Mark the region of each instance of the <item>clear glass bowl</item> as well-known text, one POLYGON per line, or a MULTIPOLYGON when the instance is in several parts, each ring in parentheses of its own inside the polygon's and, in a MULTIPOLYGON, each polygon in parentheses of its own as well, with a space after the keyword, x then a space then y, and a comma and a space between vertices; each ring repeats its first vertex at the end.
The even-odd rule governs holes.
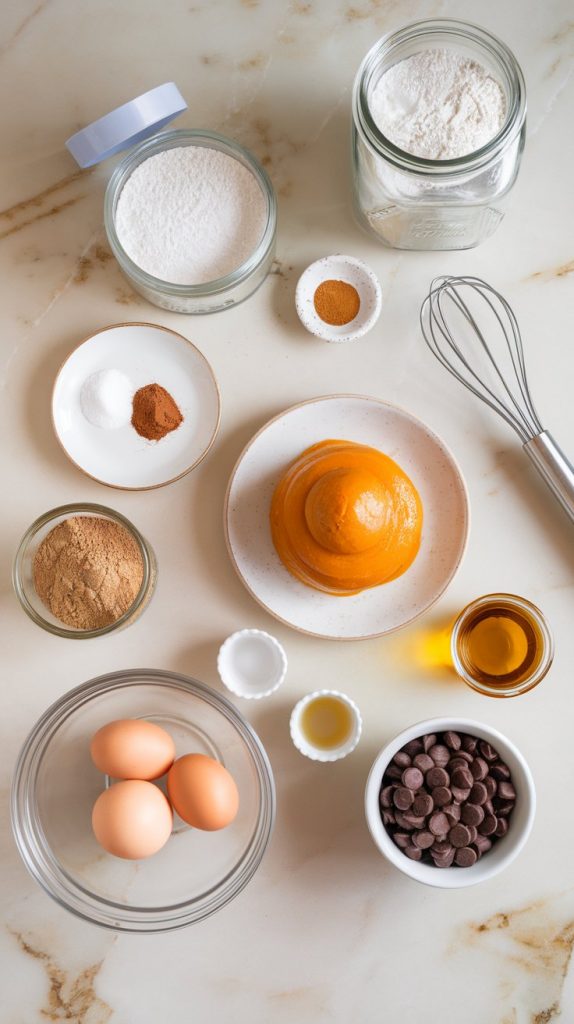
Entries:
POLYGON ((134 148, 116 167, 107 186, 104 204, 104 222, 110 246, 121 268, 135 290, 155 305, 172 311, 190 314, 204 314, 218 311, 238 304, 250 296, 263 282, 270 270, 275 254, 277 206, 274 190, 268 175, 252 154, 234 141, 217 133, 201 130, 170 130, 159 134, 134 148), (200 146, 218 150, 239 161, 255 176, 266 202, 267 212, 266 225, 260 242, 247 261, 227 275, 207 283, 198 285, 181 285, 164 281, 149 274, 132 261, 121 245, 115 226, 115 213, 122 188, 137 166, 150 157, 169 149, 185 146, 200 146))
POLYGON ((503 218, 508 195, 516 179, 524 146, 526 119, 526 89, 521 69, 510 49, 498 38, 476 25, 452 19, 434 19, 412 23, 380 39, 366 55, 356 75, 353 93, 352 155, 355 210, 359 222, 383 244, 395 248, 417 250, 457 250, 477 246, 494 232, 503 218), (371 113, 370 99, 379 80, 392 65, 422 50, 444 48, 482 64, 500 83, 506 98, 506 119, 500 131, 480 149, 455 159, 429 160, 407 153, 396 146, 380 131, 371 113))
POLYGON ((231 901, 253 876, 265 852, 273 826, 275 811, 275 786, 269 760, 255 732, 229 701, 198 681, 173 673, 151 670, 130 670, 96 677, 64 695, 44 713, 25 742, 18 759, 12 789, 12 823, 18 849, 30 873, 51 897, 77 916, 110 929, 146 933, 173 930, 204 919, 231 901), (118 859, 106 853, 97 843, 91 829, 91 808, 107 781, 91 762, 89 750, 90 737, 103 725, 122 716, 149 719, 167 729, 175 740, 177 756, 190 752, 206 753, 224 763, 237 783, 241 803, 234 823, 218 832, 202 832, 179 824, 165 846, 153 857, 137 862, 118 859))
POLYGON ((47 512, 34 521, 23 536, 16 553, 12 576, 14 589, 24 610, 37 625, 58 636, 74 639, 87 639, 105 635, 132 624, 148 605, 154 591, 157 575, 157 566, 153 550, 147 541, 129 520, 119 513, 107 507, 92 503, 81 503, 60 506, 47 512), (106 519, 124 527, 132 536, 140 551, 143 565, 143 578, 141 588, 131 608, 115 622, 97 629, 80 629, 65 625, 50 612, 36 592, 33 575, 34 558, 39 545, 52 529, 71 516, 92 516, 106 519))

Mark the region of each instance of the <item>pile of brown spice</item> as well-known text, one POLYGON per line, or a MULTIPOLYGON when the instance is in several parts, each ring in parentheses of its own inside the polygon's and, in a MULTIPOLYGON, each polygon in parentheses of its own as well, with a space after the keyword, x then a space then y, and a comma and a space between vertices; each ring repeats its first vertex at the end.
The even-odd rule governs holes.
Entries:
POLYGON ((352 285, 340 280, 329 279, 322 282, 314 292, 314 305, 317 315, 326 323, 332 326, 343 326, 354 320, 360 309, 360 298, 357 289, 352 285))
POLYGON ((149 440, 159 440, 178 428, 183 421, 183 415, 169 392, 157 383, 152 383, 137 390, 133 398, 132 425, 139 435, 149 440))
POLYGON ((144 571, 142 555, 136 540, 124 526, 101 517, 73 516, 60 523, 42 540, 35 554, 33 569, 34 584, 38 595, 44 604, 57 619, 69 627, 86 630, 98 629, 116 622, 131 608, 142 586, 144 571))

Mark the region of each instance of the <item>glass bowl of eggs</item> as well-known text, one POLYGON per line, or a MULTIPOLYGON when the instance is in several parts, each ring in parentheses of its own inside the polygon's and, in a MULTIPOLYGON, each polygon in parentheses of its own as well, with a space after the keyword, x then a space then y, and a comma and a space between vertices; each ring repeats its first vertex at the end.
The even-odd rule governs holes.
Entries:
POLYGON ((253 876, 266 850, 275 817, 275 789, 271 767, 259 738, 229 701, 195 679, 159 670, 131 670, 100 676, 68 692, 42 715, 25 742, 18 759, 12 789, 12 823, 17 846, 28 870, 49 895, 72 913, 95 924, 121 931, 152 933, 173 930, 204 919, 231 901, 253 876))

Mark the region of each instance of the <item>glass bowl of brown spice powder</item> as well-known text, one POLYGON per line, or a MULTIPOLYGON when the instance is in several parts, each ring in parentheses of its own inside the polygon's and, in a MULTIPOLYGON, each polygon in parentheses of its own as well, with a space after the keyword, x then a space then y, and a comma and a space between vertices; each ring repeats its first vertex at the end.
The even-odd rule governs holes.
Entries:
POLYGON ((130 521, 112 509, 97 504, 83 503, 60 506, 45 513, 32 523, 20 542, 13 565, 13 585, 23 609, 36 624, 55 635, 75 639, 91 638, 113 632, 134 622, 148 604, 154 590, 157 572, 155 556, 150 545, 130 521))

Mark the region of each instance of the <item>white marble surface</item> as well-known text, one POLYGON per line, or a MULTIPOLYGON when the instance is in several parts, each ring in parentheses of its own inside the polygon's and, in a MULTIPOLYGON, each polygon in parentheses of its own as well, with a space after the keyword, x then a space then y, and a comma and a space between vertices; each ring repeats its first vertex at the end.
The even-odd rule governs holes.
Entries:
POLYGON ((284 3, 271 0, 99 0, 24 0, 4 3, 0 12, 1 168, 0 222, 2 499, 2 794, 4 806, 17 749, 40 712, 66 689, 102 672, 146 664, 190 673, 217 687, 215 655, 223 636, 244 625, 269 629, 285 644, 291 665, 286 683, 270 701, 242 708, 260 734, 273 762, 278 788, 278 822, 267 856, 252 883, 224 912, 184 932, 147 938, 107 933, 75 920, 49 900, 25 873, 3 817, 2 1024, 68 1020, 89 1024, 156 1024, 160 1021, 331 1024, 438 1021, 448 1024, 537 1024, 574 1020, 574 971, 568 971, 574 936, 571 787, 574 764, 571 710, 573 529, 533 476, 510 433, 451 383, 425 351, 417 327, 418 306, 430 278, 439 271, 472 271, 495 282, 514 304, 524 330, 528 360, 542 417, 565 447, 574 448, 572 316, 574 291, 572 81, 573 26, 571 1, 359 0, 284 3), (429 621, 447 617, 477 594, 505 588, 530 597, 546 611, 556 635, 556 660, 544 684, 523 699, 501 703, 477 696, 442 670, 423 669, 413 653, 420 629, 364 644, 337 645, 296 634, 274 622, 247 595, 226 557, 220 514, 227 477, 245 441, 270 415, 303 398, 339 391, 373 394, 397 402, 427 421, 454 449, 468 481, 474 519, 465 565, 429 621), (412 19, 437 14, 474 19, 501 35, 514 49, 525 70, 529 97, 529 138, 510 212, 497 234, 479 249, 458 255, 401 254, 381 249, 355 227, 350 210, 348 145, 350 85, 361 56, 380 34, 412 19), (277 271, 251 300, 232 312, 195 320, 164 313, 134 296, 109 255, 102 231, 102 194, 113 163, 78 176, 62 142, 75 129, 138 92, 174 78, 191 104, 180 125, 220 129, 254 149, 272 174, 280 205, 277 271), (449 893, 421 888, 382 862, 363 825, 362 792, 369 765, 384 741, 415 720, 444 713, 475 716, 504 730, 525 752, 538 783, 539 809, 531 840, 511 870, 481 887, 449 893), (57 367, 78 340, 105 324, 131 318, 166 324, 188 334, 212 362, 223 390, 223 423, 217 446, 194 474, 162 491, 134 494, 111 491, 87 479, 68 462, 52 436, 48 399, 57 367), (55 504, 81 499, 107 502, 132 518, 152 542, 161 564, 157 596, 141 621, 117 636, 76 645, 47 635, 26 619, 10 589, 9 568, 18 539, 34 517, 55 504), (304 334, 293 308, 297 275, 312 260, 337 249, 364 258, 384 285, 384 309, 377 329, 356 345, 329 346, 304 334), (298 696, 321 685, 346 689, 362 708, 366 728, 359 748, 346 761, 327 767, 305 761, 289 746, 288 713, 298 696))

